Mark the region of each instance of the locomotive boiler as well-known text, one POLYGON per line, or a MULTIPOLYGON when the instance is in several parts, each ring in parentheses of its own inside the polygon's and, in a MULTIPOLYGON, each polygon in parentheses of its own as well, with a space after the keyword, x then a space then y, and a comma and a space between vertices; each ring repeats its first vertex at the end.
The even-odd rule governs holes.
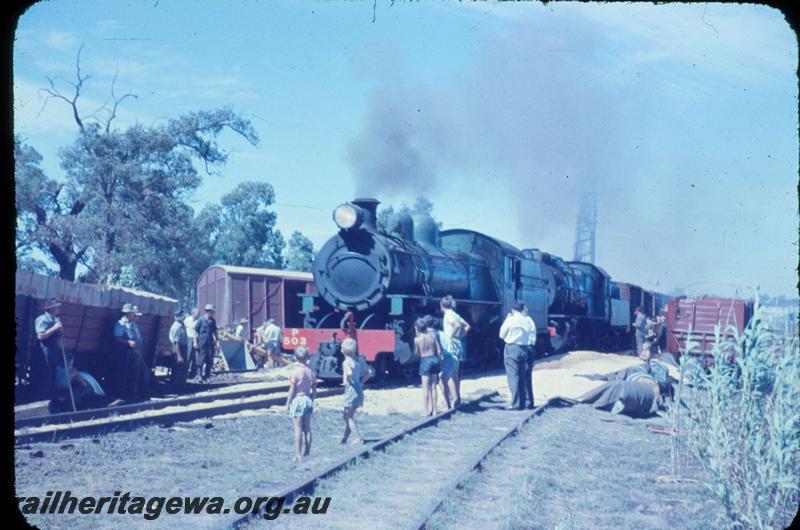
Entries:
POLYGON ((555 296, 554 276, 546 266, 526 257, 513 246, 480 233, 468 230, 441 230, 429 215, 400 213, 392 216, 385 231, 376 225, 377 199, 358 199, 335 208, 333 218, 340 231, 322 246, 316 257, 313 272, 318 293, 339 315, 349 315, 355 323, 362 354, 377 365, 379 373, 412 367, 415 360, 412 349, 414 333, 412 324, 419 316, 439 314, 439 300, 446 295, 452 295, 458 304, 457 311, 470 322, 473 329, 468 338, 468 363, 482 363, 500 354, 496 338, 500 323, 515 299, 525 300, 542 334, 547 331, 547 311, 555 296), (393 340, 392 351, 377 351, 371 340, 379 331, 391 331, 393 340))

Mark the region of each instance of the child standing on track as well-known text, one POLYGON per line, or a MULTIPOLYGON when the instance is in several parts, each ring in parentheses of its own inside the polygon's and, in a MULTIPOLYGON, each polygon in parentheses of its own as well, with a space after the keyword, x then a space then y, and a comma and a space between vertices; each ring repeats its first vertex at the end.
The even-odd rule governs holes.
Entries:
POLYGON ((428 322, 432 321, 432 317, 428 316, 420 318, 415 322, 416 336, 414 343, 416 353, 420 358, 419 375, 420 373, 423 392, 424 412, 426 416, 436 415, 438 374, 440 370, 440 358, 441 354, 437 338, 430 328, 428 322))
POLYGON ((287 411, 292 418, 294 426, 294 438, 295 452, 294 461, 300 461, 305 456, 309 456, 312 439, 311 426, 311 418, 313 411, 313 401, 316 396, 317 375, 307 366, 309 358, 309 349, 303 346, 298 346, 294 354, 296 361, 295 368, 289 379, 290 387, 286 405, 287 411), (303 450, 303 442, 305 442, 305 447, 303 450))
POLYGON ((351 338, 346 338, 341 345, 341 350, 345 358, 343 364, 343 385, 345 385, 343 418, 345 423, 344 435, 340 443, 347 443, 351 431, 356 436, 352 443, 359 444, 365 443, 357 428, 354 417, 356 410, 362 406, 364 401, 363 385, 371 375, 371 371, 364 359, 357 352, 357 342, 351 338))

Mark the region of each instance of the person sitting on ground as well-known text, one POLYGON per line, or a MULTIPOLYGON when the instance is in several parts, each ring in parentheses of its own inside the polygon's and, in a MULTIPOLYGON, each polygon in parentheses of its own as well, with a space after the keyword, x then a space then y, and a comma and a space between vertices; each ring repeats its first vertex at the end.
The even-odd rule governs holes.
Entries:
POLYGON ((317 378, 315 373, 307 366, 311 351, 306 347, 300 346, 295 349, 294 356, 296 360, 295 367, 289 379, 290 387, 286 407, 289 414, 293 421, 294 429, 294 444, 295 450, 294 461, 300 461, 305 456, 309 456, 312 439, 311 424, 311 418, 313 411, 313 403, 316 397, 317 378))
POLYGON ((356 436, 351 443, 362 444, 364 440, 358 430, 354 416, 357 409, 363 406, 364 400, 363 384, 372 376, 371 371, 363 357, 358 354, 356 341, 352 338, 346 338, 341 345, 341 351, 345 357, 343 363, 343 384, 346 388, 343 397, 343 419, 345 424, 344 433, 340 443, 347 443, 351 431, 356 436))
POLYGON ((98 381, 88 372, 77 370, 73 365, 73 359, 72 355, 67 355, 68 370, 65 370, 63 362, 57 365, 54 370, 54 395, 50 407, 52 411, 73 411, 72 402, 74 398, 75 409, 80 409, 100 407, 108 405, 111 400, 106 394, 98 381), (67 382, 67 373, 69 373, 69 379, 70 389, 67 382))
POLYGON ((420 318, 415 322, 416 336, 414 342, 415 352, 420 358, 419 371, 423 392, 424 415, 429 416, 436 415, 438 374, 440 370, 441 353, 437 339, 427 323, 432 319, 429 315, 424 318, 420 318))

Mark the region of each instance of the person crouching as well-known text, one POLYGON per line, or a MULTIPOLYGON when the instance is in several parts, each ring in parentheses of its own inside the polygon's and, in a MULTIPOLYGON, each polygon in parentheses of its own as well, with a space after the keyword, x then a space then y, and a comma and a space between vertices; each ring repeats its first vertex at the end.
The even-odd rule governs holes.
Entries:
POLYGON ((311 426, 311 418, 314 406, 313 402, 316 396, 317 378, 315 373, 308 367, 309 351, 305 346, 299 346, 294 353, 296 361, 294 369, 289 379, 290 387, 286 405, 289 414, 293 421, 294 427, 294 442, 295 450, 294 461, 300 461, 305 456, 309 456, 312 439, 311 426))

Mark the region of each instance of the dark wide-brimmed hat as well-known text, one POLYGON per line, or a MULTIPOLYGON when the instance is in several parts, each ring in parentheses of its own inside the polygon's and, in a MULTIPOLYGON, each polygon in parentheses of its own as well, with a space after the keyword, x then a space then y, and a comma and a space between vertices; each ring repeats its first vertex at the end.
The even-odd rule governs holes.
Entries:
POLYGON ((215 311, 215 307, 214 305, 209 303, 210 304, 206 304, 204 309, 207 311, 215 311))
POLYGON ((186 318, 187 314, 182 310, 179 310, 175 312, 174 317, 175 320, 180 321, 186 318))
POLYGON ((135 313, 136 309, 134 305, 129 303, 125 303, 120 311, 125 314, 135 313))
POLYGON ((51 298, 46 301, 44 305, 44 309, 47 310, 53 308, 58 307, 62 305, 62 303, 55 298, 51 298))

